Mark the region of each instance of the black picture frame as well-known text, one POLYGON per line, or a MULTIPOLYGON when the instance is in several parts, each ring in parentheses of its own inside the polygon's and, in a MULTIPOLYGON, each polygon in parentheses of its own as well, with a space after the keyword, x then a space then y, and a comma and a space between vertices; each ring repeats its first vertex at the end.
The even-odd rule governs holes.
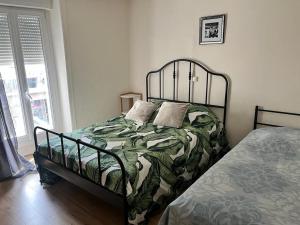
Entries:
POLYGON ((219 15, 210 16, 202 17, 200 19, 199 40, 199 45, 212 44, 223 44, 225 40, 225 32, 226 20, 226 16, 225 14, 221 14, 219 15))

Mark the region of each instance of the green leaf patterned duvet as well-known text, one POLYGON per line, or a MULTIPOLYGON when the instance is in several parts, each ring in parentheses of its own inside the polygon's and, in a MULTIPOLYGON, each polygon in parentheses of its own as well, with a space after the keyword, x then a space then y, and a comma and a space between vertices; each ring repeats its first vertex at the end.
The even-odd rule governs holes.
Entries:
MULTIPOLYGON (((227 144, 221 127, 221 123, 213 113, 204 107, 190 107, 182 129, 155 126, 151 123, 142 124, 126 119, 122 116, 110 120, 104 123, 96 124, 86 128, 75 131, 66 135, 109 151, 113 152, 119 156, 125 167, 127 175, 127 196, 129 208, 129 217, 128 219, 130 224, 139 224, 144 223, 149 212, 154 208, 158 206, 164 206, 184 191, 191 183, 196 178, 208 168, 212 152, 217 151, 227 144)), ((100 183, 109 189, 115 192, 121 193, 122 188, 121 173, 120 167, 113 157, 101 152, 101 168, 102 174, 99 180, 97 154, 95 150, 80 145, 83 174, 97 183, 100 183)), ((77 149, 76 143, 64 139, 65 157, 67 167, 77 172, 79 171, 77 149)), ((59 138, 50 138, 52 159, 56 162, 61 163, 63 162, 60 142, 59 138)), ((39 146, 39 151, 47 157, 47 147, 45 143, 39 146)))

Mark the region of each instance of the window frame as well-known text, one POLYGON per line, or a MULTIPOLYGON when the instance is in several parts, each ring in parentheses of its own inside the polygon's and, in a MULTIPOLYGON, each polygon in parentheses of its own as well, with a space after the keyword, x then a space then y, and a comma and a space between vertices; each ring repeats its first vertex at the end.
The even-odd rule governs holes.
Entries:
POLYGON ((0 13, 7 15, 9 28, 16 71, 18 86, 19 84, 20 99, 25 122, 24 123, 26 131, 26 136, 17 137, 21 150, 23 146, 33 146, 33 131, 34 127, 33 116, 31 108, 30 101, 26 95, 28 88, 23 54, 20 41, 19 31, 17 17, 21 15, 35 16, 39 16, 42 41, 45 67, 48 84, 49 94, 50 108, 52 116, 53 130, 60 130, 63 128, 62 123, 62 119, 60 113, 60 97, 57 73, 53 49, 53 44, 51 27, 47 15, 47 11, 42 9, 35 9, 10 6, 0 6, 0 13))

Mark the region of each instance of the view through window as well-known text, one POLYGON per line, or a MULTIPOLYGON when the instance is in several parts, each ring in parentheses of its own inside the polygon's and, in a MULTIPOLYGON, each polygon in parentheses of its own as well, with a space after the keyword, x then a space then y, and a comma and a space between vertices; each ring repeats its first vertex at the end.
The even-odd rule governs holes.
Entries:
POLYGON ((54 129, 52 106, 48 73, 47 66, 47 55, 44 53, 47 51, 44 38, 46 34, 43 28, 45 26, 44 13, 33 13, 29 10, 17 10, 7 7, 5 8, 0 8, 0 69, 1 77, 4 82, 5 89, 16 132, 18 137, 26 136, 32 133, 34 126, 41 126, 50 129, 54 129))

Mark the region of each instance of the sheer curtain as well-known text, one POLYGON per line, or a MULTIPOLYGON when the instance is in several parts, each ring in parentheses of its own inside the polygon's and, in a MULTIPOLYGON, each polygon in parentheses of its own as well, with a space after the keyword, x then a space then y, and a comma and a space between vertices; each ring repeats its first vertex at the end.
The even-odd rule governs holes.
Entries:
POLYGON ((21 176, 30 171, 32 171, 35 169, 33 165, 24 158, 17 153, 18 145, 15 131, 7 99, 3 82, 0 74, 0 181, 8 178, 21 176))

